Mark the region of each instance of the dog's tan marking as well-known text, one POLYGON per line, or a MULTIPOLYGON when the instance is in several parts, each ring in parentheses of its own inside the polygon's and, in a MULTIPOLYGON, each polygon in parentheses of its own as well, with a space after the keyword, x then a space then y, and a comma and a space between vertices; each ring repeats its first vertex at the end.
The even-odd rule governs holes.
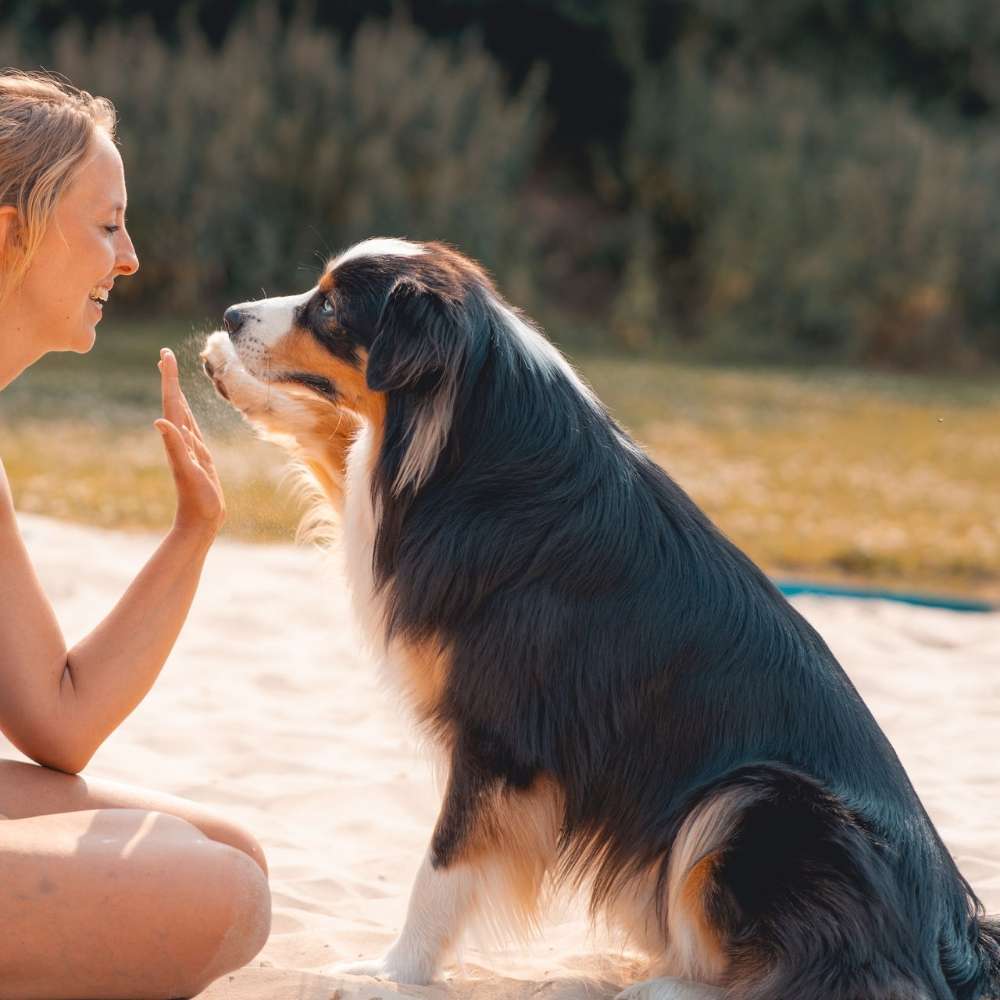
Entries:
POLYGON ((278 376, 283 371, 314 374, 329 379, 338 394, 338 403, 347 407, 373 424, 382 425, 385 417, 385 395, 368 388, 365 375, 367 360, 367 352, 361 351, 357 365, 330 354, 318 343, 310 332, 299 328, 295 328, 271 349, 269 362, 271 372, 278 376))
POLYGON ((685 934, 690 936, 697 956, 701 974, 710 974, 713 981, 717 981, 728 965, 728 958, 718 930, 711 921, 707 908, 707 901, 714 888, 716 872, 721 859, 721 851, 716 851, 704 857, 689 870, 673 904, 681 911, 670 915, 670 925, 673 930, 682 922, 686 925, 685 934))
POLYGON ((358 421, 349 414, 341 410, 333 413, 324 413, 311 433, 297 437, 299 458, 314 478, 326 498, 338 513, 343 512, 347 454, 356 437, 359 427, 358 421))
POLYGON ((508 929, 532 930, 537 924, 546 874, 551 871, 557 856, 558 840, 564 813, 564 797, 555 780, 540 775, 527 790, 505 788, 484 799, 473 829, 459 853, 458 860, 482 869, 491 898, 484 905, 495 904, 505 919, 499 921, 508 929))
POLYGON ((418 721, 425 722, 434 717, 442 701, 450 669, 449 655, 433 640, 416 644, 399 644, 397 661, 402 667, 399 678, 405 696, 418 721))
POLYGON ((319 292, 324 295, 329 295, 333 290, 335 286, 335 282, 333 276, 333 272, 330 270, 326 270, 320 280, 317 287, 319 292))

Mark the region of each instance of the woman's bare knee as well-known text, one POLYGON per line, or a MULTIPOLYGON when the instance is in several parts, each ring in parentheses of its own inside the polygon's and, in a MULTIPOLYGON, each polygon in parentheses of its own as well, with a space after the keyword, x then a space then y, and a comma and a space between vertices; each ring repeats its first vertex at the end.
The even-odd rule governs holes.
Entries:
POLYGON ((192 979, 183 995, 192 997, 216 979, 247 964, 264 946, 269 936, 271 920, 271 901, 268 883, 259 865, 242 850, 220 844, 216 849, 220 857, 218 862, 222 876, 222 887, 229 899, 228 918, 216 928, 218 940, 214 954, 206 966, 199 970, 192 970, 192 979))
POLYGON ((235 822, 213 814, 196 812, 191 814, 189 821, 195 825, 214 841, 240 851, 254 861, 266 877, 268 873, 267 862, 261 845, 249 831, 235 822))
POLYGON ((42 816, 0 824, 0 922, 8 933, 0 942, 0 972, 4 996, 42 998, 77 996, 170 998, 195 996, 213 980, 249 962, 266 942, 270 924, 270 893, 261 868, 243 851, 212 839, 208 833, 176 815, 130 809, 109 809, 42 816), (61 963, 51 963, 52 940, 60 941, 61 963))
POLYGON ((159 821, 169 829, 185 836, 193 833, 201 837, 197 860, 192 856, 191 869, 203 868, 210 875, 201 885, 203 897, 199 905, 202 915, 209 918, 199 932, 205 939, 200 944, 208 946, 209 960, 177 971, 185 976, 179 996, 194 996, 220 977, 247 964, 263 947, 269 936, 271 920, 271 897, 260 848, 250 835, 238 827, 222 821, 206 822, 195 816, 187 819, 172 815, 157 814, 159 821), (250 852, 254 847, 261 860, 257 861, 250 852), (226 843, 227 838, 234 840, 234 844, 226 843))

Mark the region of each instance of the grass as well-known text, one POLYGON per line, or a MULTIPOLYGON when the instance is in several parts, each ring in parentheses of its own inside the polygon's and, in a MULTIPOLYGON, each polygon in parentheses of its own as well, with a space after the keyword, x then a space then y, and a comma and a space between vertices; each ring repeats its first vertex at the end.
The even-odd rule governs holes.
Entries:
POLYGON ((740 547, 773 573, 816 580, 855 582, 993 597, 1000 595, 1000 522, 995 499, 1000 493, 1000 399, 994 379, 966 380, 837 371, 716 370, 592 359, 581 363, 598 392, 655 457, 740 547))
MULTIPOLYGON (((736 543, 773 574, 989 597, 1000 596, 1000 408, 995 379, 889 375, 830 370, 721 369, 664 362, 587 356, 575 360, 612 411, 736 543)), ((0 450, 20 509, 116 528, 161 529, 169 524, 173 508, 172 488, 153 423, 159 411, 156 359, 161 343, 175 348, 192 405, 212 446, 227 491, 229 535, 263 541, 292 538, 300 510, 281 482, 286 464, 282 451, 255 440, 197 371, 197 346, 207 325, 147 324, 103 325, 96 348, 87 356, 50 355, 0 394, 0 450)))

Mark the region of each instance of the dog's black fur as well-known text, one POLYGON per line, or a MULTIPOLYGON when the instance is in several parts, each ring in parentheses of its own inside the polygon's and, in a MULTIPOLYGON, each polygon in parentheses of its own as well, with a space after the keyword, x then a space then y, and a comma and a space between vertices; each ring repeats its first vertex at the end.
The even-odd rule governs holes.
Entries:
POLYGON ((439 265, 441 251, 411 258, 363 258, 345 263, 334 275, 339 331, 349 331, 351 356, 368 351, 367 385, 388 395, 385 429, 372 487, 379 524, 374 559, 376 582, 388 599, 388 630, 392 636, 435 641, 450 652, 450 677, 430 725, 450 735, 452 770, 446 804, 433 844, 435 864, 446 866, 459 849, 484 791, 529 789, 541 775, 554 780, 564 797, 558 871, 569 881, 592 877, 594 907, 612 900, 632 878, 653 870, 665 891, 671 848, 684 820, 697 805, 736 790, 741 804, 705 895, 705 911, 728 957, 727 996, 749 1000, 971 1000, 1000 993, 1000 926, 984 919, 980 904, 948 854, 883 733, 824 641, 748 558, 722 535, 679 486, 641 451, 567 369, 538 362, 497 304, 499 296, 479 270, 439 265), (441 393, 452 412, 444 446, 423 482, 398 484, 413 431, 441 393))

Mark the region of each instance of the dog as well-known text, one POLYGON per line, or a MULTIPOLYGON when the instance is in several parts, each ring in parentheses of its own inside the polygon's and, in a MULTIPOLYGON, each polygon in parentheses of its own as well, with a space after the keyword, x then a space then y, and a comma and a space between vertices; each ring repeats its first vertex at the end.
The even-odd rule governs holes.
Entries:
POLYGON ((971 1000, 1000 994, 1000 924, 988 918, 933 827, 891 746, 828 647, 759 569, 632 440, 539 329, 503 299, 482 267, 444 244, 372 238, 332 259, 315 287, 301 294, 234 305, 206 344, 202 361, 218 390, 258 429, 284 442, 337 511, 355 609, 392 679, 449 764, 443 801, 400 936, 382 959, 347 969, 414 985, 431 981, 468 922, 478 913, 532 925, 549 885, 585 890, 593 913, 605 915, 651 958, 653 978, 625 989, 620 998, 763 1000, 971 1000))

